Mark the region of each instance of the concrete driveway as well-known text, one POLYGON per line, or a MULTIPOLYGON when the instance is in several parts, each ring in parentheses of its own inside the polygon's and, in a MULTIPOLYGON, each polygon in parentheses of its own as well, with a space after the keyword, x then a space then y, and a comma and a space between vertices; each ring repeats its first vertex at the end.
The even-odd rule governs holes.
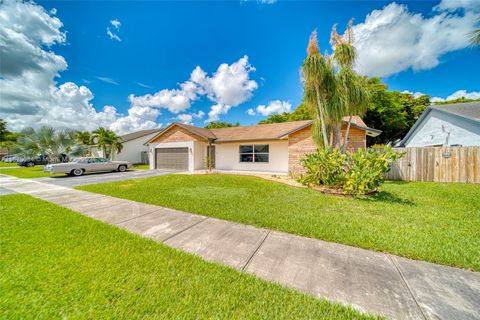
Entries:
POLYGON ((65 176, 48 177, 32 179, 30 180, 71 188, 78 186, 116 181, 135 179, 140 178, 144 178, 163 175, 174 173, 174 171, 158 170, 130 170, 125 172, 116 172, 96 173, 86 174, 79 177, 65 176))

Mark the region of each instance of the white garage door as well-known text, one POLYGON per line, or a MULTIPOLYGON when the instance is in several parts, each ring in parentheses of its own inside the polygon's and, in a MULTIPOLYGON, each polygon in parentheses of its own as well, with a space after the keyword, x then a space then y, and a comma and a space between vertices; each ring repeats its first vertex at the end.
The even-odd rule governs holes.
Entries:
POLYGON ((160 148, 156 149, 156 168, 159 169, 177 170, 188 171, 188 148, 184 148, 160 148))

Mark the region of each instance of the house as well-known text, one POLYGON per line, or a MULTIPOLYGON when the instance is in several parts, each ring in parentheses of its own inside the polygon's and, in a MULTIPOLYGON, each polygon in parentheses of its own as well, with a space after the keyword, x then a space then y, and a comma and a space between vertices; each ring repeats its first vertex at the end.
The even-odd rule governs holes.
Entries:
MULTIPOLYGON (((290 173, 294 174, 301 171, 300 159, 307 153, 315 151, 316 147, 313 141, 311 133, 312 121, 300 121, 216 129, 207 129, 179 123, 173 123, 148 141, 150 161, 150 168, 188 171, 192 173, 196 170, 205 169, 207 155, 211 154, 215 170, 220 171, 241 171, 282 174, 290 173)), ((348 140, 348 149, 366 148, 366 135, 377 136, 381 131, 367 127, 359 117, 355 115, 353 119, 348 140)), ((343 130, 345 130, 348 119, 344 121, 343 130)))
POLYGON ((442 105, 435 105, 429 106, 416 122, 404 138, 396 145, 399 147, 421 147, 444 146, 480 146, 480 102, 463 103, 442 105))
POLYGON ((123 146, 122 151, 113 155, 113 159, 123 161, 129 161, 135 164, 144 164, 148 163, 148 146, 145 145, 145 143, 158 134, 162 129, 152 129, 148 130, 144 130, 138 131, 124 135, 120 137, 120 141, 123 146))

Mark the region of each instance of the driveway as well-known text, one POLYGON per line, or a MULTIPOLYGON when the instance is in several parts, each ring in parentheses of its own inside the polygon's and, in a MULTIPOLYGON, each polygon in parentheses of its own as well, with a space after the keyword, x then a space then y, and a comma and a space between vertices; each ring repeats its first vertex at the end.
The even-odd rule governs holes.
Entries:
POLYGON ((78 186, 108 182, 134 179, 141 178, 145 178, 154 176, 158 176, 167 174, 174 173, 173 171, 161 170, 130 170, 125 172, 114 172, 98 173, 86 174, 79 177, 65 176, 48 177, 32 179, 30 180, 71 188, 78 186))

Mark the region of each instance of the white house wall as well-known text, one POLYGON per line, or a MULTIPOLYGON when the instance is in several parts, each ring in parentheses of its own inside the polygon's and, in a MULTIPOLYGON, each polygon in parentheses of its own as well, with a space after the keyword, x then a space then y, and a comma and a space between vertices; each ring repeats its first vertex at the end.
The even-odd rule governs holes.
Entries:
POLYGON ((133 163, 141 163, 142 159, 141 158, 141 152, 148 152, 148 146, 143 145, 154 136, 159 133, 156 132, 151 134, 134 139, 123 143, 123 148, 121 152, 115 155, 115 160, 125 161, 129 161, 133 163))
POLYGON ((281 173, 288 173, 288 141, 258 141, 256 142, 230 143, 225 143, 215 144, 215 169, 221 170, 242 171, 274 172, 281 173), (248 163, 240 162, 239 149, 239 145, 246 145, 249 144, 269 144, 269 163, 248 163))
POLYGON ((206 154, 207 144, 202 142, 196 141, 194 143, 194 169, 197 170, 203 169, 205 168, 206 158, 206 154))
POLYGON ((443 145, 448 146, 452 145, 473 146, 480 146, 480 123, 476 124, 472 122, 457 116, 444 113, 432 109, 405 144, 406 147, 419 147, 437 145, 443 145))

